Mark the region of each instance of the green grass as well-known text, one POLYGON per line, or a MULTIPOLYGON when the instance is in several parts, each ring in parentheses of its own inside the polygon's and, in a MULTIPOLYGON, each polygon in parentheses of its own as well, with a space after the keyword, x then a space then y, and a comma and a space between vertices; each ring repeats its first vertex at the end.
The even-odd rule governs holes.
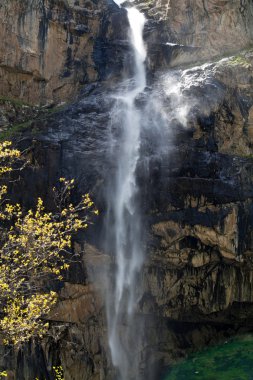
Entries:
POLYGON ((250 68, 251 66, 251 64, 249 60, 248 60, 244 57, 240 55, 232 57, 230 60, 228 60, 227 64, 229 65, 236 66, 240 66, 246 68, 250 68))
POLYGON ((32 122, 30 119, 29 121, 22 123, 19 124, 15 124, 9 127, 5 131, 1 132, 0 133, 0 141, 8 140, 10 138, 26 130, 31 127, 32 123, 32 122))
POLYGON ((61 111, 64 110, 65 106, 66 108, 66 104, 61 104, 63 105, 58 105, 51 108, 45 109, 44 112, 48 114, 53 114, 61 111))
POLYGON ((19 99, 16 99, 3 96, 0 96, 0 104, 6 103, 8 102, 19 108, 20 107, 24 106, 28 106, 32 107, 31 105, 26 102, 19 99))
POLYGON ((186 360, 174 366, 165 380, 253 380, 253 336, 247 336, 247 338, 235 339, 227 343, 210 348, 191 356, 186 360))
MULTIPOLYGON (((50 115, 61 111, 66 107, 65 103, 64 105, 55 106, 55 107, 47 109, 48 108, 42 109, 41 109, 39 114, 34 118, 33 119, 29 119, 21 123, 17 123, 12 125, 9 125, 4 131, 0 132, 0 141, 2 141, 10 139, 15 136, 18 135, 27 130, 30 129, 32 134, 36 134, 38 131, 38 127, 37 129, 34 125, 33 127, 33 122, 40 122, 40 123, 47 119, 50 115)), ((3 102, 9 101, 16 104, 16 105, 21 107, 21 106, 25 104, 20 101, 15 101, 11 99, 0 97, 0 105, 2 101, 3 102)))

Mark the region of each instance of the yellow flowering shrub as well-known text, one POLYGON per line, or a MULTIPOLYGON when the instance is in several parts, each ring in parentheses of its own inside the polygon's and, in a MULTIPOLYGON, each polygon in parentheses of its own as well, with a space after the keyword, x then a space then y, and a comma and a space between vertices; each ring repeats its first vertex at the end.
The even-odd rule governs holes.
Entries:
MULTIPOLYGON (((38 199, 37 204, 34 210, 24 211, 20 204, 12 204, 6 200, 7 188, 6 184, 0 185, 0 231, 1 235, 0 242, 0 332, 4 338, 5 343, 18 345, 35 336, 41 337, 49 328, 45 318, 57 301, 57 294, 49 289, 47 283, 56 279, 61 280, 63 271, 69 268, 69 255, 73 233, 88 227, 88 221, 91 213, 99 214, 88 194, 84 195, 79 203, 75 205, 69 202, 70 193, 74 187, 74 180, 68 180, 61 178, 59 188, 54 190, 57 212, 47 212, 41 198, 38 199)), ((12 170, 13 161, 20 157, 20 151, 11 148, 11 142, 2 142, 0 146, 0 179, 12 170)))
POLYGON ((55 380, 64 380, 63 370, 62 366, 54 366, 53 369, 55 377, 55 380))

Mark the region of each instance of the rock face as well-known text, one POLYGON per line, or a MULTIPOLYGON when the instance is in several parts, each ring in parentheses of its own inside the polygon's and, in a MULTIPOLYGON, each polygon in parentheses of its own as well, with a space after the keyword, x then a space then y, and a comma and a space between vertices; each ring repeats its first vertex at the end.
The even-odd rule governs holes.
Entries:
MULTIPOLYGON (((109 54, 111 48, 108 40, 113 39, 114 29, 120 21, 124 25, 121 19, 125 12, 119 12, 116 6, 105 1, 94 2, 87 0, 69 1, 37 0, 19 0, 9 1, 3 0, 0 5, 0 18, 1 22, 0 31, 1 36, 0 47, 0 95, 22 99, 32 104, 40 104, 57 103, 72 99, 80 87, 103 76, 99 68, 100 58, 106 46, 109 54), (112 21, 113 8, 116 14, 112 21)), ((121 38, 117 31, 117 39, 121 38)), ((118 60, 115 56, 114 63, 118 60)), ((104 72, 107 67, 103 67, 104 72)))
MULTIPOLYGON (((251 328, 253 324, 253 237, 252 233, 253 187, 253 51, 249 50, 231 57, 190 68, 169 70, 164 67, 213 56, 247 47, 252 36, 252 1, 174 1, 139 4, 149 17, 146 27, 146 39, 149 49, 149 85, 142 96, 136 100, 145 118, 142 134, 141 158, 137 170, 138 183, 141 190, 146 227, 147 259, 141 278, 144 291, 139 307, 139 314, 143 319, 146 341, 141 365, 144 379, 158 379, 174 361, 193 350, 251 328), (177 45, 164 45, 167 40, 177 45), (202 49, 192 49, 189 44, 202 49), (162 38, 157 44, 159 32, 162 38)), ((39 378, 53 379, 53 366, 63 365, 65 380, 112 380, 113 376, 108 350, 103 293, 103 269, 112 263, 102 248, 101 237, 105 207, 104 190, 108 179, 115 167, 115 157, 110 156, 110 122, 115 99, 112 95, 121 90, 120 85, 112 80, 130 70, 131 57, 125 42, 127 25, 124 11, 111 4, 97 3, 43 2, 39 8, 34 8, 34 3, 21 3, 16 0, 2 4, 0 12, 24 10, 26 16, 12 28, 21 28, 11 40, 17 49, 16 57, 10 53, 9 63, 2 66, 2 82, 14 84, 7 90, 14 95, 21 96, 39 102, 65 100, 80 87, 79 77, 86 78, 82 83, 93 82, 82 89, 76 101, 60 110, 32 123, 33 133, 27 129, 20 144, 22 148, 30 147, 29 154, 36 165, 24 173, 23 186, 26 190, 19 195, 24 204, 31 206, 33 198, 40 193, 51 207, 50 190, 60 176, 77 178, 80 194, 90 191, 102 215, 85 236, 78 236, 74 250, 80 253, 80 261, 74 264, 61 287, 59 304, 49 317, 51 322, 50 334, 41 345, 33 343, 16 353, 1 351, 0 368, 8 369, 9 379, 32 380, 39 378), (27 28, 29 19, 39 20, 29 27, 36 31, 30 43, 39 54, 34 57, 36 69, 28 69, 32 55, 28 52, 22 61, 17 36, 30 33, 27 28), (66 53, 69 46, 86 65, 66 64, 66 53), (38 31, 43 29, 47 36, 43 49, 38 43, 38 31), (60 55, 56 65, 49 60, 52 50, 60 55), (56 46, 55 36, 64 35, 56 46), (23 70, 16 71, 16 58, 23 70), (37 75, 47 79, 40 81, 34 80, 37 75), (47 13, 45 19, 40 19, 43 10, 47 13), (30 80, 25 81, 23 69, 30 80), (65 69, 70 71, 68 75, 62 75, 65 69), (88 24, 89 30, 79 29, 88 24), (128 67, 123 65, 126 57, 128 67)), ((6 95, 7 88, 4 84, 2 91, 6 95)))
POLYGON ((214 57, 224 54, 232 53, 252 45, 253 27, 252 23, 253 9, 252 1, 248 0, 214 0, 210 1, 204 0, 178 0, 164 0, 159 1, 149 1, 148 3, 139 1, 139 7, 144 10, 148 17, 154 20, 152 25, 150 25, 151 31, 148 41, 153 45, 153 49, 159 50, 158 44, 170 42, 177 45, 172 47, 173 53, 171 58, 170 46, 163 45, 162 54, 159 54, 159 60, 152 63, 158 65, 160 61, 168 63, 167 57, 169 56, 171 65, 185 64, 187 62, 199 60, 206 61, 214 57), (189 47, 194 47, 198 49, 189 49, 189 47))
MULTIPOLYGON (((166 116, 166 125, 171 131, 146 127, 143 132, 142 157, 138 167, 138 180, 143 200, 143 208, 146 222, 147 258, 142 277, 144 291, 138 311, 143 317, 146 344, 143 348, 143 376, 151 379, 158 378, 171 363, 188 352, 252 328, 253 315, 252 212, 253 185, 252 136, 251 132, 253 99, 252 83, 253 73, 253 52, 249 51, 238 56, 186 70, 161 73, 138 102, 147 118, 154 113, 151 104, 162 105, 166 116)), ((108 152, 110 113, 115 100, 110 96, 113 90, 103 83, 87 88, 82 94, 79 101, 47 119, 46 123, 38 121, 36 127, 42 131, 37 133, 32 155, 37 159, 37 169, 29 171, 24 179, 29 187, 29 198, 40 189, 51 187, 58 176, 75 176, 79 180, 80 192, 91 191, 102 216, 85 237, 86 245, 81 235, 76 250, 81 252, 82 261, 73 267, 60 294, 61 300, 51 316, 51 337, 45 340, 43 348, 38 348, 40 355, 36 365, 25 366, 30 348, 8 366, 13 369, 17 366, 17 379, 33 379, 41 374, 38 368, 47 368, 46 375, 51 378, 53 365, 62 364, 66 379, 113 379, 106 338, 106 327, 102 294, 104 269, 111 261, 101 250, 100 240, 104 205, 104 189, 107 179, 113 168, 113 159, 108 152)), ((22 144, 32 144, 27 131, 22 144)), ((43 197, 51 197, 47 192, 43 197)))
MULTIPOLYGON (((119 9, 111 0, 92 1, 88 0, 24 0, 2 0, 0 6, 1 33, 0 50, 0 95, 21 99, 32 104, 43 104, 58 103, 73 99, 83 85, 101 79, 115 78, 124 75, 124 62, 128 50, 127 41, 127 22, 126 13, 123 8, 119 9)), ((166 67, 199 60, 206 60, 222 54, 227 54, 249 46, 252 42, 253 32, 252 20, 253 10, 252 0, 177 1, 167 0, 165 1, 149 1, 138 5, 146 14, 148 21, 146 25, 146 39, 149 50, 148 66, 152 72, 160 67, 166 67)))

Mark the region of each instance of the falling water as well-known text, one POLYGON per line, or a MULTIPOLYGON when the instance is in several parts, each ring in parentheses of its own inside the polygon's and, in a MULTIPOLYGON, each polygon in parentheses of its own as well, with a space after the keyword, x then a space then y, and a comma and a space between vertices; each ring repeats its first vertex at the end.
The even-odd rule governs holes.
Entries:
MULTIPOLYGON (((138 299, 138 276, 144 260, 144 254, 141 239, 141 221, 138 188, 136 181, 136 169, 140 153, 141 114, 135 103, 137 96, 142 93, 146 85, 146 76, 144 63, 146 56, 146 51, 142 35, 146 17, 134 8, 128 8, 127 12, 130 28, 129 37, 134 59, 133 76, 128 82, 128 89, 115 96, 116 106, 112 113, 112 128, 117 130, 117 142, 114 147, 114 153, 116 165, 115 174, 108 186, 109 190, 107 198, 108 208, 107 224, 109 231, 106 238, 108 248, 113 252, 115 259, 115 268, 111 285, 107 292, 107 309, 109 340, 112 362, 117 371, 117 375, 120 380, 138 379, 139 356, 137 338, 139 332, 136 310, 138 299)), ((122 1, 116 2, 119 6, 122 1)))

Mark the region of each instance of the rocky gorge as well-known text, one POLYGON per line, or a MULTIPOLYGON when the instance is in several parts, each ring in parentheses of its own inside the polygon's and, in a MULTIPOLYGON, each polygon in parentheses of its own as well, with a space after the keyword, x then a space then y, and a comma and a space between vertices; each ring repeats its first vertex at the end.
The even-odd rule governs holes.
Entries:
MULTIPOLYGON (((251 47, 253 30, 253 4, 251 0, 176 1, 134 2, 146 16, 144 38, 147 48, 146 68, 148 81, 143 93, 134 101, 145 117, 140 148, 141 154, 136 169, 136 177, 140 191, 146 250, 146 260, 140 277, 143 293, 138 303, 138 314, 142 320, 138 350, 141 354, 140 373, 143 378, 160 379, 174 362, 192 352, 240 333, 252 331, 253 324, 252 267, 253 127, 253 51, 251 47)), ((59 176, 77 178, 79 193, 90 192, 101 214, 85 235, 78 236, 73 249, 80 254, 80 260, 73 265, 60 289, 60 302, 50 316, 50 334, 41 344, 33 343, 14 353, 1 347, 0 367, 7 370, 9 379, 53 379, 53 366, 62 365, 65 379, 113 379, 115 375, 108 353, 107 328, 103 291, 105 268, 114 265, 102 243, 105 209, 105 185, 117 168, 110 149, 112 108, 115 104, 115 89, 121 92, 122 79, 131 74, 132 56, 127 37, 128 24, 125 10, 108 1, 21 1, 2 2, 0 9, 1 27, 0 64, 1 96, 1 128, 5 134, 7 130, 23 149, 28 148, 34 166, 24 173, 22 187, 29 190, 17 196, 28 206, 39 193, 51 204, 51 189, 59 176), (14 98, 31 104, 16 104, 14 98), (65 107, 51 108, 67 101, 65 107)))

